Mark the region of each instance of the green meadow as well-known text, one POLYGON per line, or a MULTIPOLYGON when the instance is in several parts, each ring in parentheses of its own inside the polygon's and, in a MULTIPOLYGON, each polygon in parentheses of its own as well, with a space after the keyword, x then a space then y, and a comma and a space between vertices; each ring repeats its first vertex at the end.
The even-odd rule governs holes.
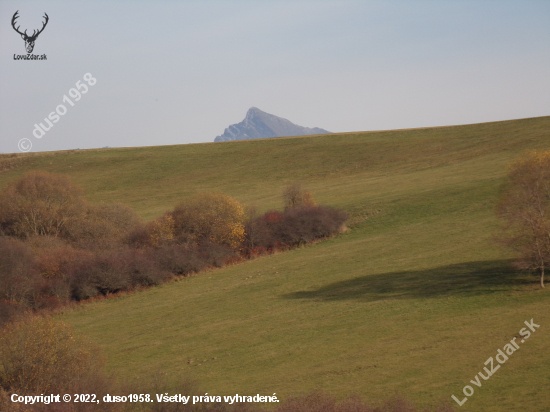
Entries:
POLYGON ((123 377, 147 380, 157 373, 165 373, 173 392, 187 377, 195 380, 208 395, 276 394, 280 399, 321 389, 340 397, 354 393, 372 402, 382 401, 397 392, 424 406, 453 395, 463 400, 462 388, 469 384, 475 391, 460 411, 549 411, 550 402, 550 286, 542 291, 535 275, 510 269, 511 252, 498 245, 499 224, 493 211, 508 164, 529 149, 550 148, 550 116, 528 119, 460 126, 376 132, 364 132, 232 142, 153 147, 69 151, 0 157, 0 186, 31 169, 68 174, 92 202, 120 202, 133 208, 147 221, 173 207, 181 198, 205 191, 220 191, 262 211, 282 207, 281 193, 285 186, 299 180, 320 204, 341 208, 350 214, 347 231, 331 239, 313 245, 206 272, 147 290, 66 310, 58 316, 104 349, 110 370, 123 377), (470 383, 489 357, 494 357, 532 318, 539 327, 480 388, 470 383))

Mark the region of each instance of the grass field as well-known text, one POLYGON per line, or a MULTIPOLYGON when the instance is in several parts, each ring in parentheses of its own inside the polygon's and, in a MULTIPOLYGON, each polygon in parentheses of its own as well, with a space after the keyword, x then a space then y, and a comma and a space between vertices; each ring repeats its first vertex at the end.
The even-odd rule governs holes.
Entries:
POLYGON ((93 202, 121 202, 134 208, 146 219, 152 219, 172 207, 179 199, 203 191, 219 190, 261 210, 281 207, 281 192, 286 184, 299 180, 311 191, 316 202, 341 208, 351 213, 350 230, 328 241, 201 274, 135 294, 80 306, 59 316, 105 349, 110 369, 123 376, 145 379, 162 370, 175 388, 186 377, 194 377, 209 395, 276 394, 281 398, 321 388, 340 397, 354 392, 371 401, 386 399, 397 391, 423 405, 453 395, 462 400, 462 387, 472 385, 476 392, 459 410, 470 411, 550 411, 550 288, 541 291, 536 276, 510 270, 510 253, 495 244, 498 224, 493 211, 507 164, 527 150, 550 148, 550 116, 485 124, 380 132, 362 132, 293 138, 142 148, 94 150, 23 155, 7 159, 0 177, 0 186, 28 170, 39 169, 68 174, 93 202), (480 389, 469 382, 494 355, 532 318, 540 327, 480 389))

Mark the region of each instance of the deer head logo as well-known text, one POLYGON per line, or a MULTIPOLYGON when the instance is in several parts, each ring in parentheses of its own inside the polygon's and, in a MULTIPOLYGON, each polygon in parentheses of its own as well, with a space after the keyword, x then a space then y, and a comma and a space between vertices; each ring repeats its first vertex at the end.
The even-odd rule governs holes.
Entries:
POLYGON ((16 11, 12 19, 12 26, 17 33, 19 33, 25 42, 25 46, 28 53, 32 53, 36 39, 41 32, 43 31, 47 24, 49 19, 48 15, 44 12, 45 23, 44 21, 43 26, 38 32, 34 30, 32 35, 30 36, 27 35, 27 29, 23 34, 19 29, 20 26, 16 27, 15 28, 16 20, 18 17, 18 11, 16 11))

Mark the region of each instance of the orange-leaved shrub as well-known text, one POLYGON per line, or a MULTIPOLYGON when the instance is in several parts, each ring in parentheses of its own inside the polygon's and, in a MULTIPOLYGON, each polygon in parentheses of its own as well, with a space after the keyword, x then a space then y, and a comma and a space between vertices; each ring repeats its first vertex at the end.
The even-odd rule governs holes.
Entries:
POLYGON ((31 304, 38 293, 40 281, 37 264, 36 256, 31 247, 19 239, 13 238, 0 237, 0 299, 4 299, 26 305, 31 304))

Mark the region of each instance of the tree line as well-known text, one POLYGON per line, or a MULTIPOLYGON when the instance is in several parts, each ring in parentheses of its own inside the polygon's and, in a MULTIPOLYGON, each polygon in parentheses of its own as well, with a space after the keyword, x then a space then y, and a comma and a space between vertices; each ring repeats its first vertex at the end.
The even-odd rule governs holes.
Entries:
POLYGON ((81 190, 67 176, 34 170, 9 183, 0 194, 0 324, 16 314, 28 309, 54 308, 72 301, 81 301, 142 287, 157 285, 178 276, 185 276, 211 267, 215 267, 279 250, 286 250, 337 234, 342 230, 348 215, 343 211, 315 204, 310 194, 298 184, 289 185, 283 192, 284 210, 272 210, 260 215, 252 208, 246 208, 235 199, 221 193, 202 193, 182 200, 171 210, 151 222, 143 222, 134 210, 121 204, 93 204, 86 201, 81 190))

